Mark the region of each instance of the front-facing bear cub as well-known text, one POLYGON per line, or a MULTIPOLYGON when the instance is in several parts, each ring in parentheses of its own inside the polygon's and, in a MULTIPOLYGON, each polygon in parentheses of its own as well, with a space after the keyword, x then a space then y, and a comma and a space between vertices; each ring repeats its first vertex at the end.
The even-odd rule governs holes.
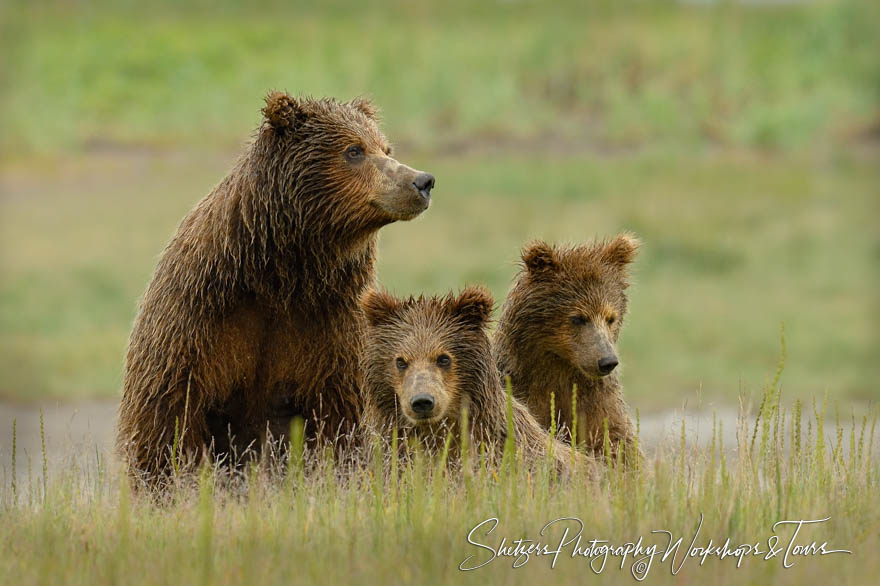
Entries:
POLYGON ((577 247, 555 247, 539 241, 527 246, 522 253, 523 266, 505 303, 495 338, 494 352, 501 374, 511 378, 515 396, 526 404, 539 422, 547 429, 551 424, 551 392, 555 395, 556 421, 571 430, 573 421, 572 406, 572 389, 577 387, 577 440, 598 457, 604 451, 604 420, 607 418, 612 457, 616 457, 621 444, 629 449, 622 454, 625 458, 634 445, 635 436, 616 371, 619 361, 616 344, 627 310, 628 265, 633 261, 640 243, 632 235, 622 234, 609 241, 598 241, 577 247))
MULTIPOLYGON (((368 430, 388 436, 395 427, 401 436, 414 437, 430 448, 440 446, 449 432, 457 439, 462 410, 466 408, 473 446, 485 445, 493 457, 501 454, 507 435, 507 397, 491 354, 491 346, 486 330, 494 301, 486 288, 470 286, 464 289, 457 297, 451 294, 442 297, 398 299, 384 292, 368 291, 361 302, 368 323, 362 367, 365 408, 363 421, 368 430)), ((512 404, 515 442, 527 465, 534 465, 547 456, 551 438, 524 406, 514 399, 512 404)), ((569 446, 553 438, 553 458, 558 472, 569 472, 573 454, 569 446)), ((576 453, 577 466, 592 469, 592 460, 576 453)))

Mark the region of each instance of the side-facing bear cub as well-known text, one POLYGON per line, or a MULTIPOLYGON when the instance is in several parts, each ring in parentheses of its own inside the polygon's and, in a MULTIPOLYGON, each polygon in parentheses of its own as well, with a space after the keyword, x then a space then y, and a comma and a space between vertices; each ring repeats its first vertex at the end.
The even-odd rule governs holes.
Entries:
MULTIPOLYGON (((486 445, 493 457, 501 454, 507 435, 507 397, 492 357, 491 345, 485 329, 494 303, 491 295, 484 287, 466 287, 458 296, 398 299, 384 292, 368 291, 361 302, 368 324, 362 363, 365 410, 363 421, 368 430, 386 435, 396 427, 401 435, 417 438, 429 447, 441 445, 449 432, 457 439, 462 409, 467 408, 472 441, 475 446, 486 445)), ((547 457, 551 439, 523 404, 513 399, 513 418, 515 442, 527 465, 534 465, 547 457)), ((564 473, 571 471, 572 453, 569 446, 554 439, 552 453, 557 470, 564 473)), ((592 472, 593 460, 576 453, 577 464, 592 472)))
POLYGON ((612 457, 616 457, 622 443, 627 449, 622 455, 626 460, 634 449, 635 436, 617 374, 619 361, 616 345, 627 310, 628 265, 633 261, 640 242, 630 234, 622 234, 609 241, 597 241, 576 247, 556 247, 540 241, 528 245, 522 252, 523 266, 504 305, 494 345, 497 364, 502 374, 511 378, 515 396, 526 404, 537 420, 547 429, 551 423, 551 392, 555 395, 556 421, 571 430, 573 422, 572 405, 572 389, 577 387, 577 440, 596 456, 602 455, 604 447, 604 420, 607 418, 612 457))

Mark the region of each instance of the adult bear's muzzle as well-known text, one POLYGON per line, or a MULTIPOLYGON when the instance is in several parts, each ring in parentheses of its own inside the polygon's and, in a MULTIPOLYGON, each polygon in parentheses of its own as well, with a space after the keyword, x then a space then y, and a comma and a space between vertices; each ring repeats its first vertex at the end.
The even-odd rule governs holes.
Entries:
POLYGON ((430 194, 435 184, 435 179, 432 174, 417 170, 403 164, 388 156, 373 156, 368 159, 382 176, 381 187, 374 203, 394 220, 409 220, 417 216, 428 208, 430 203, 430 194))

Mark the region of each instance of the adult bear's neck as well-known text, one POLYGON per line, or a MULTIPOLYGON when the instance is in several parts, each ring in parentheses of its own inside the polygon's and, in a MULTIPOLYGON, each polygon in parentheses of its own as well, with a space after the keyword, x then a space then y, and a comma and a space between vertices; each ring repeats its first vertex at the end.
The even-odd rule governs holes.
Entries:
POLYGON ((235 265, 239 283, 245 293, 253 293, 269 304, 286 310, 294 306, 300 311, 331 311, 339 305, 353 306, 362 292, 374 280, 377 232, 380 226, 360 227, 347 232, 307 221, 273 186, 256 183, 245 171, 245 160, 205 199, 211 214, 221 218, 222 229, 215 231, 214 250, 235 265))

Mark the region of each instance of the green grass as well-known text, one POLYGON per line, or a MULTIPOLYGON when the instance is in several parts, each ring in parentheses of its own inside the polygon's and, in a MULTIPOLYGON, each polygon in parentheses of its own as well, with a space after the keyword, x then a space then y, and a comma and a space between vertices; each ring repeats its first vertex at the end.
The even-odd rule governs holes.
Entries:
POLYGON ((648 570, 648 583, 799 583, 820 580, 857 584, 868 583, 880 568, 875 552, 880 543, 880 478, 874 445, 877 412, 844 426, 826 427, 826 407, 781 403, 777 380, 765 387, 758 421, 739 420, 736 446, 724 445, 717 424, 698 445, 686 445, 683 423, 680 444, 664 443, 636 469, 607 466, 593 485, 580 474, 558 479, 544 464, 527 470, 516 457, 493 461, 476 454, 446 467, 443 453, 430 457, 417 450, 412 459, 399 460, 375 443, 372 456, 343 464, 334 461, 333 450, 302 452, 301 434, 289 456, 271 456, 237 474, 206 466, 196 475, 178 476, 160 504, 144 496, 132 498, 125 477, 99 457, 78 455, 63 469, 26 481, 5 467, 0 489, 0 572, 9 583, 250 584, 363 583, 532 583, 543 580, 628 583, 639 556, 609 557, 603 570, 601 556, 591 561, 575 555, 570 541, 551 570, 551 556, 534 556, 514 571, 514 557, 500 557, 473 571, 461 572, 459 566, 475 567, 492 559, 488 549, 467 543, 469 531, 487 518, 500 520, 494 532, 474 531, 472 541, 497 549, 502 538, 539 540, 553 550, 577 528, 574 522, 558 522, 541 535, 541 527, 555 519, 576 517, 584 523, 583 548, 594 538, 619 546, 644 538, 642 546, 661 549, 648 570), (691 547, 722 546, 728 537, 733 550, 742 544, 757 545, 765 553, 737 559, 687 557, 691 547), (783 558, 790 542, 797 546, 820 545, 853 553, 783 558), (774 526, 778 521, 828 519, 824 524, 803 526, 795 538, 793 525, 774 526), (674 557, 661 559, 668 541, 662 529, 683 541, 674 557), (768 542, 775 534, 777 555, 768 558, 768 542))
POLYGON ((857 134, 876 122, 880 67, 878 63, 880 14, 873 3, 855 0, 788 6, 740 6, 730 1, 695 7, 666 1, 632 2, 394 2, 271 3, 258 10, 233 4, 111 2, 72 3, 9 1, 2 21, 0 48, 8 58, 0 80, 3 129, 0 151, 8 155, 129 144, 167 145, 217 143, 236 145, 258 120, 257 97, 271 87, 320 95, 372 95, 388 114, 388 129, 396 140, 425 147, 467 138, 575 141, 621 149, 646 144, 725 145, 786 148, 823 143, 831 136, 857 134))

